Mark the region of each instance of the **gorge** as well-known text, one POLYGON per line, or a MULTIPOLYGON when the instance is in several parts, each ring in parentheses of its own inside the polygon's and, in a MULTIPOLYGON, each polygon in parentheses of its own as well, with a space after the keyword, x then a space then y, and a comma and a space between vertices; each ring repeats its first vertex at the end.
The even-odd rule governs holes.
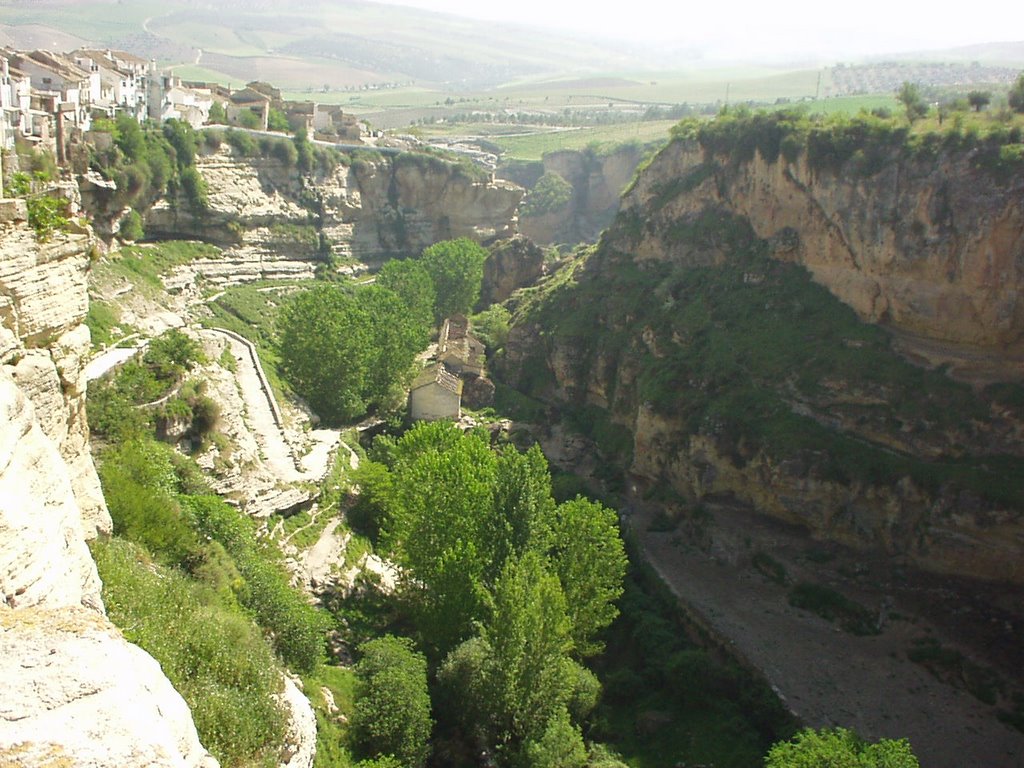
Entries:
MULTIPOLYGON (((812 616, 816 632, 839 638, 826 652, 871 641, 903 659, 920 631, 904 612, 997 674, 993 703, 961 702, 967 683, 955 679, 938 697, 973 714, 944 733, 893 708, 889 724, 856 708, 827 715, 787 699, 788 706, 814 725, 854 723, 870 739, 910 734, 926 765, 950 765, 949 745, 977 749, 979 763, 1011 765, 1024 754, 1021 734, 996 719, 1020 690, 1024 532, 1024 306, 1024 186, 1016 138, 917 137, 867 117, 841 125, 790 114, 726 115, 706 124, 683 122, 667 147, 638 172, 599 243, 545 267, 542 253, 523 239, 494 246, 484 295, 511 310, 511 329, 491 361, 502 383, 539 401, 546 417, 522 420, 527 433, 555 443, 554 427, 581 434, 605 492, 618 495, 621 510, 658 570, 675 558, 693 563, 689 576, 732 570, 758 600, 792 601, 795 588, 829 571, 829 584, 869 602, 861 638, 812 616), (943 625, 947 607, 965 616, 943 625)), ((0 430, 0 611, 5 679, 17 681, 0 728, 0 756, 32 761, 97 752, 96 765, 211 765, 185 706, 149 657, 123 640, 104 616, 98 578, 84 541, 109 534, 112 526, 88 448, 85 408, 87 277, 105 247, 86 225, 39 243, 19 201, 4 201, 0 261, 0 383, 6 420, 0 430), (92 719, 137 727, 99 738, 76 713, 82 697, 110 702, 111 711, 92 719), (71 668, 87 679, 67 680, 71 668)), ((513 235, 523 190, 433 155, 364 156, 306 173, 275 157, 244 156, 228 144, 210 141, 197 154, 196 166, 206 183, 207 208, 194 212, 183 197, 159 198, 144 215, 145 234, 154 240, 197 239, 220 247, 167 269, 160 290, 180 301, 185 316, 219 290, 254 280, 276 298, 318 275, 338 280, 448 238, 464 236, 492 244, 513 235)), ((549 241, 581 238, 594 221, 613 212, 606 180, 627 178, 614 169, 573 181, 575 190, 588 187, 592 204, 569 229, 534 220, 549 241)), ((108 188, 83 184, 83 205, 108 241, 125 215, 108 188)), ((729 610, 690 596, 697 622, 728 640, 729 628, 708 618, 729 610)), ((770 655, 759 656, 738 642, 735 650, 787 694, 770 655)), ((941 685, 918 666, 917 686, 941 685)), ((612 165, 640 161, 632 149, 612 165)))

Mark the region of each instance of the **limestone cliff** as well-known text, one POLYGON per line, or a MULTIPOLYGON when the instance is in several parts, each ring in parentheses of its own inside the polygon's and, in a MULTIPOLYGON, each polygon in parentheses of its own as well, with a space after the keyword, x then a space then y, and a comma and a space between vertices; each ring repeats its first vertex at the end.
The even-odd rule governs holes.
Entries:
POLYGON ((546 272, 544 253, 535 243, 524 237, 519 236, 496 243, 489 248, 488 257, 484 265, 484 272, 479 305, 485 307, 491 304, 505 301, 516 289, 534 284, 546 272))
MULTIPOLYGON (((658 155, 624 199, 623 211, 595 249, 552 277, 538 292, 513 297, 514 325, 498 370, 512 383, 570 410, 611 462, 669 489, 692 504, 704 499, 732 499, 766 515, 803 526, 814 536, 891 554, 930 571, 1024 584, 1024 469, 1022 389, 1013 383, 965 386, 938 371, 912 366, 893 351, 892 337, 868 321, 886 324, 956 349, 961 359, 988 364, 985 378, 1020 379, 1021 368, 997 364, 1024 338, 1024 315, 1019 297, 1024 271, 1024 190, 1020 176, 996 176, 968 150, 941 150, 929 160, 894 149, 873 173, 823 169, 802 156, 767 159, 757 149, 745 158, 679 139, 658 155)), ((754 145, 740 130, 736 145, 754 145)))
POLYGON ((84 410, 84 365, 90 334, 82 324, 87 309, 85 280, 91 236, 87 231, 55 235, 50 243, 39 243, 25 222, 24 206, 8 201, 3 207, 6 221, 0 225, 0 518, 0 674, 5 684, 0 697, 0 764, 16 766, 65 765, 124 766, 216 766, 199 742, 188 709, 151 657, 125 641, 104 615, 98 575, 85 541, 111 526, 89 450, 84 410))
MULTIPOLYGON (((747 219, 757 236, 772 242, 774 257, 798 263, 864 319, 954 347, 947 352, 953 360, 956 345, 965 346, 974 366, 979 352, 995 357, 1018 352, 1024 340, 1024 182, 1019 172, 994 173, 981 156, 983 149, 935 148, 911 154, 903 147, 871 146, 872 139, 845 161, 825 166, 808 150, 789 160, 784 153, 755 151, 744 157, 692 139, 674 141, 623 199, 623 210, 641 215, 645 226, 631 249, 639 260, 674 260, 686 246, 671 241, 671 223, 691 219, 711 205, 747 219)), ((1024 379, 1024 366, 1018 356, 1004 375, 1024 379)))
MULTIPOLYGON (((86 232, 57 235, 48 243, 38 243, 34 232, 26 226, 24 209, 2 229, 0 240, 0 363, 37 408, 44 433, 56 445, 70 472, 76 500, 82 512, 87 537, 110 530, 110 521, 88 447, 88 433, 85 417, 85 385, 84 366, 90 347, 89 331, 82 323, 87 310, 86 275, 91 238, 86 232)), ((8 205, 20 205, 20 201, 8 201, 8 205)))
POLYGON ((440 240, 465 236, 483 242, 514 235, 516 208, 524 191, 512 183, 485 180, 455 163, 429 155, 407 154, 358 159, 349 164, 305 174, 275 158, 239 157, 225 144, 219 150, 197 157, 197 166, 207 185, 208 209, 200 213, 193 212, 185 199, 160 200, 144 217, 148 237, 202 239, 225 247, 222 258, 195 264, 187 270, 224 284, 264 278, 311 278, 317 266, 348 258, 370 263, 392 255, 415 253, 440 240))
POLYGON ((558 151, 545 154, 542 161, 543 173, 555 173, 572 187, 570 199, 556 209, 535 215, 520 215, 519 230, 539 244, 593 242, 612 221, 619 208, 621 194, 633 177, 645 151, 640 145, 624 144, 605 154, 600 154, 591 149, 558 151))

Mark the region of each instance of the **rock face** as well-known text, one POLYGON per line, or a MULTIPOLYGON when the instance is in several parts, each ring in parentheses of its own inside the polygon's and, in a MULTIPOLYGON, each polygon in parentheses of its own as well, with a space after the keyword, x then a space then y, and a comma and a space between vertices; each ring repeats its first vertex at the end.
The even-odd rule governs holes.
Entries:
POLYGON ((91 240, 90 235, 55 235, 51 242, 38 244, 34 232, 22 222, 0 228, 0 363, 37 408, 45 434, 55 444, 67 464, 88 537, 110 530, 111 525, 88 446, 88 430, 85 417, 85 359, 89 350, 89 331, 82 323, 87 310, 86 274, 91 240))
POLYGON ((539 244, 593 242, 612 221, 619 208, 621 194, 633 177, 644 153, 640 146, 624 145, 607 154, 599 154, 591 150, 565 150, 545 154, 542 161, 544 173, 556 173, 572 186, 574 192, 565 207, 552 212, 534 216, 521 216, 519 226, 521 232, 539 244))
MULTIPOLYGON (((712 204, 748 220, 757 236, 770 241, 776 258, 803 264, 819 282, 868 321, 881 323, 928 339, 990 352, 995 356, 1024 342, 1024 181, 1018 173, 1000 181, 978 164, 970 152, 938 152, 937 157, 915 158, 893 152, 872 176, 858 171, 853 160, 836 171, 812 169, 805 153, 792 162, 781 155, 770 163, 757 151, 749 161, 736 163, 691 141, 676 141, 664 150, 623 201, 623 210, 642 213, 646 224, 634 250, 638 261, 678 259, 681 247, 665 240, 671 222, 687 220, 712 204)), ((1015 378, 1024 377, 1022 366, 1015 378)))
POLYGON ((806 529, 812 536, 899 558, 901 562, 937 573, 1024 585, 1024 519, 1019 482, 996 488, 1024 470, 1020 437, 1024 432, 1024 409, 994 392, 1018 392, 1013 383, 971 390, 936 371, 925 375, 893 353, 888 336, 850 319, 833 338, 824 338, 827 314, 849 316, 844 307, 812 284, 795 262, 864 320, 898 328, 904 347, 922 339, 986 366, 988 381, 1020 381, 1024 374, 1012 352, 1024 339, 1024 182, 1018 176, 996 180, 966 152, 940 152, 937 166, 897 152, 873 175, 813 170, 805 160, 736 160, 679 140, 656 157, 624 199, 623 209, 594 252, 572 261, 573 273, 522 299, 498 372, 506 381, 563 406, 593 408, 575 421, 594 425, 598 408, 606 422, 591 428, 606 437, 623 434, 632 451, 606 452, 607 460, 677 494, 691 504, 722 498, 806 529), (818 351, 802 356, 809 369, 779 370, 780 345, 818 351), (878 369, 844 362, 856 358, 878 369), (833 307, 815 315, 810 306, 833 307))
MULTIPOLYGON (((429 155, 405 154, 391 159, 357 162, 352 165, 345 189, 358 191, 358 198, 348 192, 348 201, 360 203, 360 212, 350 220, 353 225, 352 254, 358 258, 374 260, 390 255, 416 253, 440 240, 467 237, 484 243, 514 235, 516 225, 516 210, 523 193, 521 188, 509 182, 480 180, 459 166, 429 155)), ((331 187, 323 188, 327 209, 331 208, 331 187)))
POLYGON ((483 243, 515 234, 517 207, 524 191, 513 183, 482 180, 455 164, 429 155, 403 155, 366 160, 303 177, 296 169, 274 159, 236 157, 227 146, 197 159, 197 166, 207 184, 209 208, 200 215, 194 215, 184 200, 161 200, 144 216, 147 235, 163 238, 203 239, 226 248, 220 259, 199 261, 179 270, 170 283, 182 288, 198 275, 222 285, 261 279, 312 278, 317 267, 351 258, 370 263, 394 255, 415 254, 439 240, 466 236, 483 243))
POLYGON ((489 256, 485 262, 480 304, 484 306, 505 301, 516 289, 533 284, 545 273, 544 253, 535 243, 524 237, 518 236, 494 244, 489 250, 489 256))
POLYGON ((141 649, 125 641, 120 634, 99 612, 83 608, 68 607, 61 609, 30 608, 0 611, 0 672, 6 685, 0 701, 0 761, 9 766, 73 765, 106 766, 151 766, 215 768, 217 763, 198 742, 187 705, 164 676, 158 663, 141 649))
POLYGON ((89 331, 82 323, 86 312, 86 276, 90 235, 57 235, 52 243, 40 244, 22 219, 0 226, 0 508, 0 675, 5 685, 0 697, 0 764, 15 766, 59 765, 126 766, 217 766, 200 744, 188 708, 150 656, 126 641, 104 615, 98 575, 85 541, 112 528, 89 451, 84 409, 85 389, 84 363, 89 347, 89 331))

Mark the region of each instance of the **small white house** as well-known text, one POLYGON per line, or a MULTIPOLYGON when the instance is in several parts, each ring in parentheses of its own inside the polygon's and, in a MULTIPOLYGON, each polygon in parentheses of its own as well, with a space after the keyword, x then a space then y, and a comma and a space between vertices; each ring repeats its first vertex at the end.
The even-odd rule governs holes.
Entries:
POLYGON ((457 420, 461 415, 461 401, 463 382, 447 370, 444 365, 438 363, 424 370, 414 382, 410 392, 410 413, 413 421, 432 421, 448 419, 457 420))

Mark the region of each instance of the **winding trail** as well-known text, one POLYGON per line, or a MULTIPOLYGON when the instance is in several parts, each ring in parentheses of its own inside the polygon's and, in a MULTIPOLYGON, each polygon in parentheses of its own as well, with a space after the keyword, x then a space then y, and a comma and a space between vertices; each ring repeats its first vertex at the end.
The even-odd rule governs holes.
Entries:
POLYGON ((202 335, 226 340, 237 365, 235 378, 239 385, 245 404, 248 424, 260 447, 265 463, 278 478, 285 482, 297 482, 308 478, 298 471, 290 445, 283 432, 281 414, 252 345, 236 334, 220 329, 203 329, 202 335))
POLYGON ((266 465, 283 483, 318 482, 328 473, 332 454, 340 441, 340 432, 336 430, 318 429, 309 433, 313 443, 312 451, 298 458, 286 433, 282 415, 253 345, 238 334, 222 329, 202 329, 201 335, 226 340, 237 365, 235 378, 239 385, 245 405, 249 428, 256 437, 266 465))

